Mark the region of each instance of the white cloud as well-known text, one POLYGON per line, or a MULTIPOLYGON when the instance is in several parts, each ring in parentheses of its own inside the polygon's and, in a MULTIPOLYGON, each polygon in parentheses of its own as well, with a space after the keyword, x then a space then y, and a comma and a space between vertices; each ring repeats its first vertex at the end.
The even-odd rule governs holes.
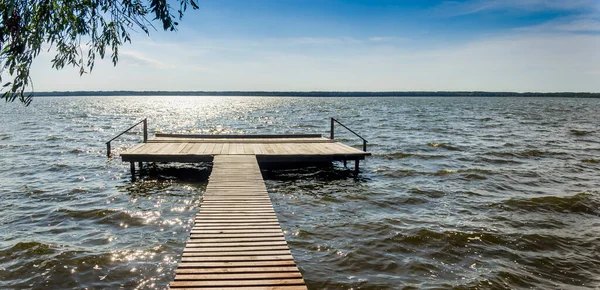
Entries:
POLYGON ((560 18, 543 23, 538 25, 520 28, 516 30, 531 32, 558 32, 577 33, 600 32, 600 19, 596 17, 585 15, 587 16, 570 17, 566 17, 560 18))
POLYGON ((163 69, 173 68, 173 65, 168 65, 156 59, 149 57, 145 56, 142 52, 134 50, 121 50, 119 54, 120 61, 127 65, 127 64, 132 65, 145 66, 154 68, 163 69))
POLYGON ((390 42, 394 41, 405 40, 397 37, 387 36, 374 36, 367 39, 372 42, 390 42))
POLYGON ((447 1, 438 6, 433 9, 436 15, 441 16, 449 17, 473 14, 485 11, 496 10, 513 10, 536 11, 543 11, 547 10, 558 11, 578 11, 584 13, 596 13, 600 11, 600 2, 596 0, 470 0, 465 2, 447 1))
POLYGON ((330 45, 351 44, 355 44, 363 41, 350 37, 346 37, 342 36, 340 37, 303 37, 285 38, 281 38, 271 39, 267 41, 273 44, 294 45, 330 45))

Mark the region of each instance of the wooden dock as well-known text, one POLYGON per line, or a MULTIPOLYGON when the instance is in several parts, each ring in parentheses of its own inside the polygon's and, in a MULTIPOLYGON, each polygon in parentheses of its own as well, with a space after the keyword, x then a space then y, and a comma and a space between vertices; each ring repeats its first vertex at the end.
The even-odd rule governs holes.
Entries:
MULTIPOLYGON (((354 161, 356 175, 359 170, 359 161, 365 159, 370 153, 333 141, 333 122, 332 118, 332 139, 324 138, 319 135, 202 135, 158 134, 150 140, 144 132, 145 142, 121 154, 122 161, 131 163, 132 179, 135 179, 135 162, 141 167, 143 162, 181 162, 186 163, 213 162, 213 167, 195 224, 177 269, 175 278, 169 287, 173 289, 283 289, 287 290, 308 289, 287 245, 262 178, 259 163, 295 163, 309 162, 354 161)), ((106 145, 110 157, 110 140, 106 145)), ((366 151, 366 139, 363 147, 366 151)))
POLYGON ((157 134, 155 137, 121 154, 122 160, 126 162, 211 162, 214 155, 256 155, 259 161, 283 162, 324 161, 362 160, 371 154, 318 135, 192 135, 170 134, 157 134))
POLYGON ((358 174, 360 161, 371 154, 321 136, 312 134, 308 135, 194 135, 172 134, 157 134, 155 137, 121 154, 122 161, 130 162, 132 176, 135 180, 135 163, 152 162, 175 162, 188 163, 211 162, 214 156, 221 155, 250 155, 255 156, 259 163, 299 163, 343 161, 345 165, 348 160, 353 161, 355 166, 354 171, 358 174))
POLYGON ((212 172, 190 237, 177 270, 175 280, 169 285, 173 289, 202 289, 206 287, 212 289, 307 289, 288 247, 274 211, 255 156, 251 155, 219 155, 214 158, 212 172))

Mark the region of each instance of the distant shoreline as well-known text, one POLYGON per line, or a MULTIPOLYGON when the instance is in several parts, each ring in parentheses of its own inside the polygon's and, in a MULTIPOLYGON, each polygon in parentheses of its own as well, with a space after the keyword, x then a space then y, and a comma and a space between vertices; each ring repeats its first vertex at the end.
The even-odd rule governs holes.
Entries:
POLYGON ((375 92, 343 91, 242 91, 55 91, 51 92, 35 92, 33 97, 66 96, 257 96, 298 97, 552 97, 575 98, 600 98, 600 93, 578 92, 554 92, 550 93, 538 92, 496 92, 474 91, 397 91, 375 92))

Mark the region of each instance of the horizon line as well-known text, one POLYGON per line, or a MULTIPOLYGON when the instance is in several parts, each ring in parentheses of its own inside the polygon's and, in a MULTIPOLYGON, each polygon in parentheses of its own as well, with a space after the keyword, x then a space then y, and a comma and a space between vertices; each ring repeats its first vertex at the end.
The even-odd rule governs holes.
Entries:
POLYGON ((194 92, 198 93, 217 92, 221 93, 240 92, 250 92, 281 93, 507 93, 524 94, 531 93, 554 94, 572 93, 585 94, 600 94, 600 92, 582 91, 555 91, 551 92, 537 91, 498 91, 476 90, 387 90, 383 91, 355 90, 54 90, 52 91, 33 91, 27 92, 28 94, 53 93, 74 93, 78 92, 95 93, 133 92, 137 93, 146 92, 171 93, 190 93, 194 92))

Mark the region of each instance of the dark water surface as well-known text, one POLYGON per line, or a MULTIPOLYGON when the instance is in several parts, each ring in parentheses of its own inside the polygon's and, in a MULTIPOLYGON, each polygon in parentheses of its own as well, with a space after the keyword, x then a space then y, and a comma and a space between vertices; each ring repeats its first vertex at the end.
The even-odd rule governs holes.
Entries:
MULTIPOLYGON (((175 132, 221 134, 290 133, 328 133, 328 117, 336 117, 370 140, 369 149, 374 154, 362 166, 362 173, 357 180, 347 174, 340 163, 333 169, 278 170, 262 172, 295 259, 311 289, 599 289, 600 281, 600 99, 439 98, 371 98, 88 97, 82 98, 37 98, 28 109, 16 104, 0 104, 0 186, 0 288, 114 288, 163 289, 172 279, 211 169, 206 164, 183 165, 176 169, 158 165, 147 177, 131 184, 127 164, 121 163, 118 154, 141 140, 139 129, 114 143, 115 159, 106 160, 104 142, 140 119, 148 116, 151 132, 175 132)), ((337 130, 341 141, 359 148, 361 140, 337 130)))

